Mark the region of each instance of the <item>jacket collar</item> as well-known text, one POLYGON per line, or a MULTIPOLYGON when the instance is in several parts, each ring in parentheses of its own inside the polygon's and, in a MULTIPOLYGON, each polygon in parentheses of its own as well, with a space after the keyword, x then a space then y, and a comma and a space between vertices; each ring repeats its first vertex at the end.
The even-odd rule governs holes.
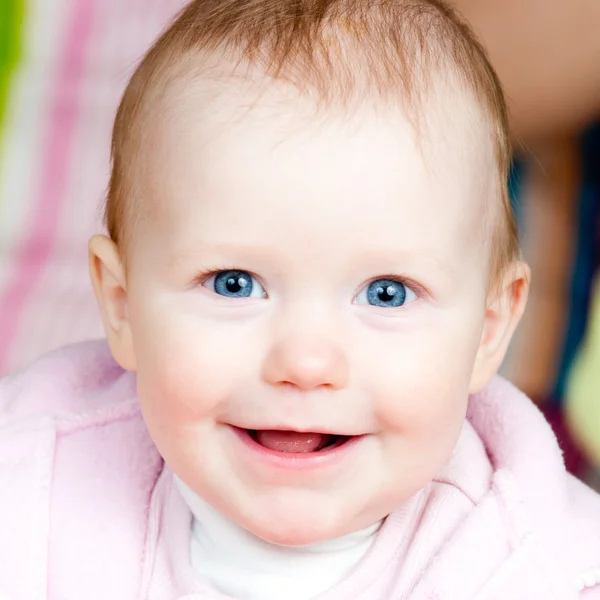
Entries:
POLYGON ((8 597, 28 599, 45 598, 47 591, 48 542, 50 523, 50 498, 56 434, 52 419, 44 417, 26 419, 18 423, 0 422, 0 488, 2 496, 2 509, 0 513, 0 560, 1 566, 0 591, 8 597))
POLYGON ((535 507, 534 521, 548 529, 548 524, 555 521, 557 514, 564 513, 568 505, 567 475, 561 451, 551 428, 537 407, 523 394, 506 381, 497 376, 483 392, 470 398, 467 416, 488 451, 494 470, 510 472, 516 481, 524 502, 527 506, 535 507))

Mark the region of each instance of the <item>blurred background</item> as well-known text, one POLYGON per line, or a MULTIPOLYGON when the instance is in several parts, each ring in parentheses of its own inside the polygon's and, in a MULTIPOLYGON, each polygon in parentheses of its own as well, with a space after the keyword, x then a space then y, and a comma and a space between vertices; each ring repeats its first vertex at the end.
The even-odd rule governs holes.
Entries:
MULTIPOLYGON (((87 274, 87 238, 101 229, 101 210, 108 178, 110 131, 116 107, 127 80, 145 48, 183 5, 184 0, 0 0, 0 375, 18 369, 38 355, 60 345, 103 335, 87 274)), ((595 277, 599 263, 597 232, 600 215, 600 14, 599 0, 454 0, 485 44, 507 92, 516 157, 511 186, 525 256, 533 268, 532 292, 529 307, 504 367, 504 374, 526 392, 541 407, 558 434, 570 471, 596 485, 600 468, 600 280, 595 277)))

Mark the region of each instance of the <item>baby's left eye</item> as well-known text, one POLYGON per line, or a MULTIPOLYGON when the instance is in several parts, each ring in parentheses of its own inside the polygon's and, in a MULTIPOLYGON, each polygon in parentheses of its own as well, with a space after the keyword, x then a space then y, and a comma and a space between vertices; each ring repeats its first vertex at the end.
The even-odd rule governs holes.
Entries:
POLYGON ((367 304, 378 307, 392 308, 402 306, 416 300, 417 296, 415 292, 402 282, 392 279, 382 278, 371 282, 360 291, 355 300, 356 304, 367 304))

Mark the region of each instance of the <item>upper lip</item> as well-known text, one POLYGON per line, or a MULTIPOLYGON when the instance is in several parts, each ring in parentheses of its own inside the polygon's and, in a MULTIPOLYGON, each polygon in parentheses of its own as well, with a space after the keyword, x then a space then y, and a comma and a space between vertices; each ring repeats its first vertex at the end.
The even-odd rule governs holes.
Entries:
POLYGON ((254 424, 249 426, 237 425, 232 425, 235 427, 252 431, 281 431, 299 433, 313 433, 336 436, 349 437, 364 435, 365 432, 351 431, 351 429, 323 427, 303 427, 280 425, 269 425, 261 424, 259 427, 254 424))

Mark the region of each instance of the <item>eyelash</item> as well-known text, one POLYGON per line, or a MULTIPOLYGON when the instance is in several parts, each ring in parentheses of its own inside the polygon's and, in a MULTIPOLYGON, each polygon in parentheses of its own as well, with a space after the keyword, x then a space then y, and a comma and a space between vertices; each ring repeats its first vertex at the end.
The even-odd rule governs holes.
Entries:
MULTIPOLYGON (((431 294, 429 290, 422 285, 408 278, 400 276, 396 274, 384 273, 371 278, 361 285, 355 293, 355 296, 366 286, 380 279, 389 279, 394 280, 412 290, 419 299, 427 299, 431 298, 431 294)), ((212 277, 224 271, 244 271, 248 273, 258 281, 265 290, 267 289, 261 278, 251 271, 236 266, 234 267, 227 267, 203 271, 197 274, 193 279, 190 287, 193 288, 200 286, 212 277)))
POLYGON ((414 292, 418 299, 427 299, 431 298, 431 294, 427 288, 411 279, 391 273, 384 273, 371 278, 364 283, 358 290, 355 295, 365 287, 378 280, 383 279, 388 279, 396 281, 414 292))
POLYGON ((236 266, 234 267, 226 267, 217 269, 213 269, 199 272, 193 279, 190 286, 192 288, 194 288, 201 285, 207 281, 212 277, 222 272, 227 271, 243 271, 249 274, 259 282, 264 288, 264 284, 261 278, 251 271, 236 266))

